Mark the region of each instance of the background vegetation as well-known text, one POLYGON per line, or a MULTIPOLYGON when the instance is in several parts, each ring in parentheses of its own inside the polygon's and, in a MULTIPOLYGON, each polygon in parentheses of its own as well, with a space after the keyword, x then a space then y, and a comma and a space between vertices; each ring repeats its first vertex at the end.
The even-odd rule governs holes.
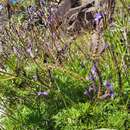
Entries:
MULTIPOLYGON (((65 35, 64 33, 52 34, 49 29, 46 29, 44 24, 38 24, 33 21, 29 21, 28 13, 25 11, 19 13, 15 13, 9 21, 8 20, 5 27, 4 25, 4 30, 0 33, 2 49, 0 53, 0 108, 0 129, 4 130, 92 130, 100 128, 105 128, 121 130, 130 130, 130 75, 130 19, 128 5, 130 5, 130 1, 126 0, 121 0, 116 2, 116 9, 114 15, 114 21, 112 26, 107 28, 104 32, 103 38, 109 47, 105 51, 102 55, 92 54, 89 48, 90 44, 89 43, 91 35, 89 32, 82 34, 72 41, 66 53, 60 53, 60 48, 64 48, 70 41, 70 37, 65 35), (114 98, 106 99, 102 100, 97 98, 97 93, 92 98, 85 95, 86 90, 90 87, 94 80, 87 80, 93 66, 93 59, 98 59, 98 68, 103 81, 103 95, 105 92, 105 84, 108 79, 113 86, 114 94, 114 98), (60 56, 58 56, 58 48, 59 50, 60 56), (28 24, 32 22, 32 25, 28 24)), ((25 0, 19 4, 25 8, 31 4, 26 0, 25 0)), ((96 87, 98 87, 99 80, 95 78, 96 87)), ((44 23, 49 21, 45 19, 44 23)))

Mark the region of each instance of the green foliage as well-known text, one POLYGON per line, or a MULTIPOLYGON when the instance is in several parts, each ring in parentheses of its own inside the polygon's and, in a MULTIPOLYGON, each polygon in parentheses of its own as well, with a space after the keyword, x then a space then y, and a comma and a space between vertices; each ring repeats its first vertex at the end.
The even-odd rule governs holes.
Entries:
POLYGON ((107 103, 96 103, 92 105, 93 104, 87 103, 81 103, 77 104, 70 108, 63 110, 53 117, 55 121, 55 128, 58 129, 64 130, 68 129, 72 130, 72 129, 76 130, 77 129, 91 129, 102 128, 114 128, 124 130, 126 129, 125 122, 127 119, 128 113, 123 110, 124 109, 118 108, 120 107, 115 105, 117 104, 114 102, 110 102, 112 103, 105 102, 107 103))
MULTIPOLYGON (((4 34, 5 46, 3 55, 0 53, 1 60, 0 61, 0 108, 4 106, 4 112, 0 116, 0 130, 2 125, 7 130, 91 130, 105 128, 123 130, 128 130, 130 127, 130 116, 129 112, 130 100, 130 87, 129 51, 130 33, 126 34, 126 30, 130 28, 128 20, 129 18, 127 11, 123 11, 122 14, 115 14, 114 24, 112 28, 107 28, 104 33, 104 38, 110 47, 98 58, 99 62, 98 66, 100 70, 103 83, 103 95, 105 92, 105 81, 110 79, 114 90, 114 99, 100 100, 96 98, 92 100, 84 95, 84 91, 92 85, 93 81, 86 80, 86 78, 89 74, 93 65, 93 63, 88 45, 90 34, 85 34, 78 37, 70 47, 66 57, 61 65, 57 61, 57 48, 53 47, 48 50, 42 46, 46 46, 46 42, 52 44, 56 42, 62 42, 66 43, 68 37, 62 36, 60 40, 57 38, 52 38, 52 34, 47 30, 47 31, 38 26, 34 26, 33 30, 28 31, 21 28, 26 25, 25 14, 20 13, 13 16, 6 28, 4 34), (28 46, 28 38, 31 42, 32 46, 32 52, 35 56, 35 50, 38 50, 35 57, 31 57, 27 52, 28 46), (45 52, 48 56, 48 63, 43 63, 45 58, 45 52), (12 47, 19 47, 18 52, 12 51, 12 47), (48 95, 39 95, 38 92, 48 92, 48 95)), ((35 3, 35 1, 22 0, 21 4, 25 7, 35 3)), ((99 84, 98 77, 95 81, 96 88, 99 84)), ((117 13, 120 9, 117 4, 117 13)), ((118 5, 122 5, 121 0, 118 5)))

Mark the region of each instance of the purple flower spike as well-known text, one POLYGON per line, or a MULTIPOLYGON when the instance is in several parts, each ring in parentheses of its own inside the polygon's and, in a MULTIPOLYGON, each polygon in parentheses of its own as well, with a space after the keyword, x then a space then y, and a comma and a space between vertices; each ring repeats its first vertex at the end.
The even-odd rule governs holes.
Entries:
POLYGON ((94 64, 91 70, 92 73, 95 73, 96 72, 96 68, 95 64, 94 64))
POLYGON ((45 0, 40 0, 40 5, 43 6, 46 4, 45 0))
POLYGON ((111 99, 115 98, 114 97, 114 91, 111 91, 110 94, 111 99))
POLYGON ((106 83, 106 88, 110 90, 109 96, 113 99, 114 97, 114 93, 112 84, 107 80, 106 83))
POLYGON ((98 22, 102 17, 102 14, 100 13, 96 13, 95 20, 96 21, 98 22))
POLYGON ((97 76, 97 74, 96 65, 94 64, 91 70, 91 72, 94 78, 98 77, 97 76))
POLYGON ((90 80, 93 81, 97 76, 97 70, 96 65, 95 63, 91 69, 91 73, 87 76, 89 77, 86 77, 86 80, 90 80))
POLYGON ((90 74, 87 78, 86 76, 86 80, 90 80, 93 81, 94 79, 94 77, 90 74))
POLYGON ((28 14, 33 14, 36 10, 36 8, 33 4, 31 7, 31 4, 28 8, 27 6, 27 10, 28 14))
POLYGON ((106 81, 106 88, 112 89, 113 88, 111 83, 108 81, 106 81))
POLYGON ((46 91, 42 92, 37 92, 37 95, 40 96, 48 96, 48 92, 46 91))

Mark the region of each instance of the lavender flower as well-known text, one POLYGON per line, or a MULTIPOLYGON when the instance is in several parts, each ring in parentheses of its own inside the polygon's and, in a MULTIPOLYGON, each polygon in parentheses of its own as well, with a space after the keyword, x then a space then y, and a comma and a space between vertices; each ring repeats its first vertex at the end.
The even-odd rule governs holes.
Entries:
POLYGON ((102 18, 102 14, 100 13, 96 13, 95 18, 96 23, 97 22, 102 18))
POLYGON ((86 80, 92 80, 93 81, 95 77, 96 79, 97 75, 96 65, 95 63, 91 69, 91 72, 87 78, 86 76, 86 80))
POLYGON ((111 83, 107 80, 106 83, 106 88, 112 89, 113 88, 111 83))
POLYGON ((49 12, 47 20, 48 24, 51 24, 52 25, 56 23, 57 17, 54 10, 52 10, 51 6, 48 10, 48 14, 49 12))
POLYGON ((44 12, 41 10, 40 9, 37 13, 38 16, 40 17, 44 16, 44 12))
POLYGON ((88 77, 86 77, 86 80, 90 80, 93 81, 94 79, 94 78, 90 73, 88 77))
POLYGON ((96 78, 97 76, 96 64, 94 64, 91 70, 93 77, 96 78))
POLYGON ((40 92, 42 91, 36 93, 38 94, 36 95, 41 96, 48 96, 48 92, 46 91, 40 92))
POLYGON ((48 18, 48 20, 47 20, 49 24, 51 24, 53 20, 52 17, 52 15, 49 15, 48 18))
POLYGON ((27 7, 27 10, 28 14, 32 14, 36 11, 36 7, 34 5, 32 6, 27 7))
POLYGON ((41 8, 43 5, 44 7, 46 3, 45 0, 40 0, 40 4, 41 8))
POLYGON ((95 85, 91 85, 90 87, 85 90, 84 95, 90 99, 91 100, 93 100, 95 95, 97 92, 97 90, 95 85))
POLYGON ((107 90, 111 91, 109 93, 109 95, 112 99, 114 97, 114 93, 112 84, 107 80, 106 82, 106 86, 107 90))

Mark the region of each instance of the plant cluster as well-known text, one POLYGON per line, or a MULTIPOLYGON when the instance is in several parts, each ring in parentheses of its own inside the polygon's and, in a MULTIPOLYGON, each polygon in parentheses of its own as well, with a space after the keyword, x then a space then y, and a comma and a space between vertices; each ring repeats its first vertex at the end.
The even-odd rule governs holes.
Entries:
MULTIPOLYGON (((24 0, 24 4, 26 11, 14 14, 6 23, 6 25, 2 27, 0 34, 0 129, 5 130, 92 130, 102 128, 106 128, 122 130, 130 130, 130 124, 130 69, 130 19, 128 6, 130 1, 119 0, 116 4, 116 9, 114 15, 114 21, 100 34, 101 38, 99 42, 100 45, 95 47, 92 43, 97 43, 98 40, 93 39, 96 35, 86 31, 82 34, 80 34, 76 37, 68 35, 65 31, 59 28, 55 31, 53 15, 49 15, 56 9, 56 5, 52 5, 52 3, 44 3, 43 9, 34 5, 26 7, 27 5, 26 0, 24 0), (99 91, 100 85, 102 86, 100 92, 99 91), (105 41, 105 45, 101 43, 105 41), (93 53, 95 49, 97 53, 93 53)), ((94 21, 98 21, 102 18, 101 13, 96 13, 94 21)))

